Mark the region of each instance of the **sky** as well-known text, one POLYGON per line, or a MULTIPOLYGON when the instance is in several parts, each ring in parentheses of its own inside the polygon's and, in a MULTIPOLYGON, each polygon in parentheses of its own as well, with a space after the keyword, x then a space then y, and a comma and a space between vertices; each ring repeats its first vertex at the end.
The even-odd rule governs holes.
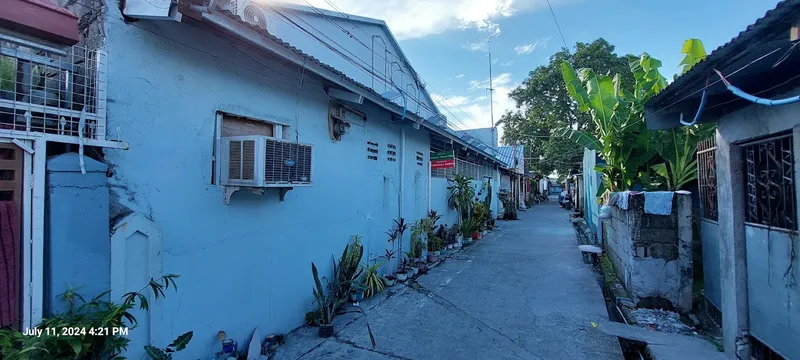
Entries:
POLYGON ((317 7, 329 9, 336 8, 348 13, 385 20, 389 26, 412 65, 426 83, 426 87, 453 127, 458 130, 491 126, 490 107, 488 95, 489 63, 486 40, 491 36, 495 122, 507 111, 515 109, 515 104, 507 94, 521 83, 531 70, 548 62, 548 57, 564 46, 564 40, 573 50, 575 42, 590 42, 601 37, 614 45, 618 55, 647 53, 663 62, 662 74, 669 79, 678 71, 678 65, 682 59, 681 46, 686 39, 695 38, 702 40, 708 53, 729 41, 775 6, 779 0, 681 0, 659 1, 624 0, 550 0, 564 38, 560 36, 546 0, 304 0, 317 7))

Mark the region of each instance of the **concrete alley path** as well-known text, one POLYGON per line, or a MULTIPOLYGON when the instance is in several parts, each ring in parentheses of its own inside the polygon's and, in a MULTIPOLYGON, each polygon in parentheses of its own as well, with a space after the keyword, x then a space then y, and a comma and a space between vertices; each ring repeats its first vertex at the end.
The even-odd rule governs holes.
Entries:
POLYGON ((498 221, 499 228, 475 244, 461 251, 408 286, 395 286, 387 297, 362 306, 368 308, 368 317, 377 342, 376 349, 371 348, 363 317, 343 321, 347 324, 338 324, 336 337, 323 341, 316 337, 316 329, 303 329, 288 336, 287 342, 276 354, 278 359, 530 359, 623 359, 617 338, 592 329, 591 322, 599 323, 608 319, 602 292, 591 266, 583 262, 567 212, 559 207, 555 201, 520 213, 519 221, 498 221))

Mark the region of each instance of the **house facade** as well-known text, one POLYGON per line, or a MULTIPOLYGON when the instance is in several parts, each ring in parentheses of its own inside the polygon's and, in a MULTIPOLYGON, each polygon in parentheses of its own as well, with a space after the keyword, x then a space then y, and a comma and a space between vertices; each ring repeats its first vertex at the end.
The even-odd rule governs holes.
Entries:
MULTIPOLYGON (((500 182, 499 168, 505 165, 490 146, 477 138, 451 129, 383 21, 299 6, 238 1, 184 2, 129 0, 122 5, 100 1, 64 2, 81 33, 73 40, 96 55, 92 75, 95 99, 82 113, 70 108, 65 121, 44 119, 41 134, 30 129, 37 123, 14 111, 14 122, 0 130, 4 147, 16 146, 12 159, 40 174, 11 185, 28 187, 19 194, 23 207, 22 238, 33 238, 32 246, 20 250, 24 263, 20 307, 24 309, 20 327, 29 327, 64 308, 56 296, 70 286, 83 286, 89 297, 109 288, 114 302, 124 293, 141 289, 152 278, 178 273, 178 291, 151 303, 151 311, 135 313, 140 326, 132 331, 128 357, 140 358, 145 344, 167 344, 179 334, 194 330, 194 340, 182 354, 196 359, 217 351, 216 333, 221 330, 244 345, 257 327, 262 334, 286 332, 303 324, 303 315, 312 308, 310 262, 329 274, 332 256, 340 254, 352 234, 362 235, 366 261, 376 262, 389 246, 385 233, 399 217, 411 223, 435 209, 447 224, 455 223, 455 212, 447 208, 448 177, 460 172, 473 178, 476 189, 500 182), (431 153, 453 151, 455 168, 431 171, 431 153)), ((35 51, 17 51, 12 58, 22 65, 35 51)), ((409 235, 398 244, 397 252, 408 250, 409 235)), ((19 107, 24 103, 19 96, 7 104, 19 107)), ((499 186, 493 186, 493 204, 497 204, 499 186)))
POLYGON ((698 151, 699 193, 702 207, 700 225, 702 241, 706 309, 722 323, 725 352, 739 358, 800 358, 800 310, 796 305, 800 299, 800 291, 795 282, 800 275, 800 261, 797 256, 798 230, 798 154, 800 147, 800 107, 797 103, 800 56, 792 50, 798 39, 795 22, 800 12, 800 1, 784 1, 732 40, 714 51, 647 104, 646 113, 648 128, 667 129, 682 126, 679 120, 685 113, 688 120, 701 110, 700 122, 717 123, 716 137, 701 142, 698 151), (770 99, 789 99, 782 102, 771 102, 770 99))

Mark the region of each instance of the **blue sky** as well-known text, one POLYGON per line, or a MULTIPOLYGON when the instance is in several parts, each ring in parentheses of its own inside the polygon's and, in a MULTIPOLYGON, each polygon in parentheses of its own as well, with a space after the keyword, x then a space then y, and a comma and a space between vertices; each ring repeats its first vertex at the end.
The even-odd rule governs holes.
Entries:
MULTIPOLYGON (((507 96, 508 92, 520 84, 530 70, 547 62, 547 57, 564 45, 544 0, 388 0, 376 2, 368 0, 331 0, 341 11, 381 19, 388 23, 414 68, 428 84, 428 89, 456 129, 489 127, 489 102, 487 97, 488 63, 485 41, 490 32, 497 34, 492 41, 493 68, 495 81, 495 121, 507 110, 514 108, 514 103, 507 96)), ((777 4, 779 0, 681 0, 659 1, 623 0, 551 0, 566 42, 571 46, 576 42, 591 42, 601 36, 615 46, 618 54, 647 52, 663 62, 662 74, 671 79, 682 57, 680 53, 682 42, 689 38, 697 38, 703 41, 708 52, 727 42, 777 4)), ((328 1, 317 0, 315 6, 330 8, 328 1)))

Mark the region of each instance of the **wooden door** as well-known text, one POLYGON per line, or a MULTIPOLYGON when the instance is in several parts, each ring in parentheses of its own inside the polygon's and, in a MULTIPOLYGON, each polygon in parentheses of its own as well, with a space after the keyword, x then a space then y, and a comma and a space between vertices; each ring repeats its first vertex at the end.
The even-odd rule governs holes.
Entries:
POLYGON ((21 259, 21 237, 23 180, 23 151, 15 145, 10 143, 0 143, 0 327, 11 327, 19 329, 21 317, 21 259))

